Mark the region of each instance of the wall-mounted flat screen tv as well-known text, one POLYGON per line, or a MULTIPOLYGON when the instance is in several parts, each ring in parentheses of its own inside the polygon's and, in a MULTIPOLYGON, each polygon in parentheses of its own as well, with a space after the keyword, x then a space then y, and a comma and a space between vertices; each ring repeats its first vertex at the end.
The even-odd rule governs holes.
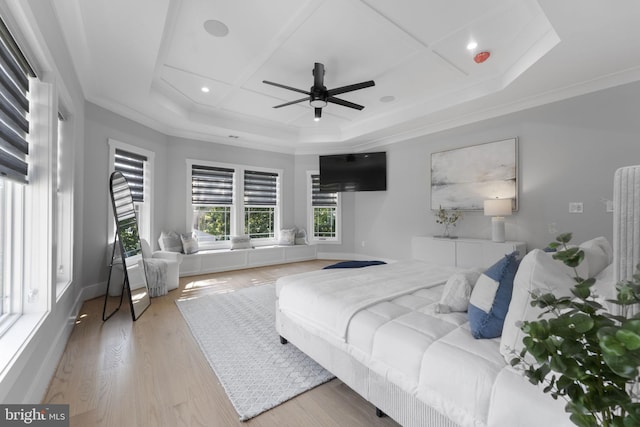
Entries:
POLYGON ((331 155, 320 156, 319 160, 320 166, 320 192, 326 192, 372 191, 386 191, 387 170, 386 152, 373 152, 371 153, 362 153, 331 155))

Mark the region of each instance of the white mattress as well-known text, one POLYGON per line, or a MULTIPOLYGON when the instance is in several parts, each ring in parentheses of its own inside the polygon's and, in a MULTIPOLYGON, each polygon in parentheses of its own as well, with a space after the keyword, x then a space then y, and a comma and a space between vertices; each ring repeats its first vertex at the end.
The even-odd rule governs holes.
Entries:
POLYGON ((418 261, 404 261, 393 264, 355 269, 324 270, 283 278, 278 281, 279 307, 283 313, 334 345, 345 349, 350 355, 373 371, 434 408, 461 426, 524 425, 521 414, 530 412, 532 417, 552 420, 554 426, 571 425, 562 408, 562 404, 545 395, 507 365, 499 350, 500 339, 476 340, 470 334, 466 313, 439 314, 434 311, 434 305, 439 301, 443 283, 456 270, 450 267, 436 266, 418 261), (526 395, 531 408, 514 411, 511 404, 513 384, 520 395, 526 395), (367 281, 373 283, 374 293, 367 293, 367 281), (354 288, 363 297, 359 299, 351 296, 354 288), (382 296, 385 284, 389 284, 389 295, 382 296), (342 324, 346 330, 342 336, 342 324), (406 282, 403 292, 401 283, 406 282), (332 288, 336 291, 332 298, 332 288))

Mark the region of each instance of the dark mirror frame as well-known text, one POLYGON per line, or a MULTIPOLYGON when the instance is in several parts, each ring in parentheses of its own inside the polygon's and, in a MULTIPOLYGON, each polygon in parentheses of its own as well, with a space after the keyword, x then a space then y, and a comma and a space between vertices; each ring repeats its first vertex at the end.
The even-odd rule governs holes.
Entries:
POLYGON ((125 289, 127 289, 132 317, 135 322, 151 304, 146 276, 146 269, 143 258, 136 215, 130 188, 125 176, 117 170, 110 175, 110 191, 116 228, 116 236, 112 253, 110 268, 113 268, 116 250, 116 244, 119 249, 123 267, 124 279, 123 288, 120 297, 120 305, 108 314, 106 313, 108 300, 113 297, 109 297, 109 288, 111 277, 111 270, 110 270, 103 310, 103 320, 106 320, 118 311, 122 303, 125 289))

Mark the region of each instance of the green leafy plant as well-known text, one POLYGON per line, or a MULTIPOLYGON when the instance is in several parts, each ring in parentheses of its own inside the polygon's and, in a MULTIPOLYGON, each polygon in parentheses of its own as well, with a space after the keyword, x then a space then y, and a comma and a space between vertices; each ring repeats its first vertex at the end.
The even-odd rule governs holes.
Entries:
POLYGON ((609 302, 620 306, 622 315, 609 313, 597 300, 591 291, 596 279, 579 277, 576 267, 584 260, 584 252, 578 247, 568 247, 572 233, 560 234, 550 246, 558 251, 552 256, 574 270, 576 284, 571 290, 573 297, 557 297, 551 293, 532 295, 531 305, 541 309, 542 313, 537 321, 526 321, 520 326, 524 334, 524 349, 511 360, 511 365, 522 367, 525 375, 533 385, 544 384, 544 393, 549 393, 554 399, 563 398, 567 400, 565 408, 574 424, 583 427, 611 426, 620 427, 640 426, 639 370, 640 364, 640 313, 629 317, 629 307, 640 302, 640 265, 632 280, 618 283, 616 299, 609 302), (527 353, 536 361, 531 363, 524 359, 527 353))
POLYGON ((444 231, 443 235, 446 237, 449 237, 450 231, 450 227, 455 227, 457 222, 463 217, 462 212, 455 210, 446 210, 440 205, 439 208, 435 215, 436 217, 436 223, 439 224, 444 225, 444 231))

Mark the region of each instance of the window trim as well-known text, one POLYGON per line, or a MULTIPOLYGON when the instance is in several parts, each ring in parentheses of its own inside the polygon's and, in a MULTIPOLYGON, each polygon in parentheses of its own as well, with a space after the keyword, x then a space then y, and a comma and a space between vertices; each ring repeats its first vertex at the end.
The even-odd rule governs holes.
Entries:
POLYGON ((316 238, 314 235, 314 207, 312 203, 313 196, 312 179, 312 175, 319 175, 319 171, 315 170, 308 170, 306 179, 307 197, 307 230, 308 228, 307 238, 310 244, 342 244, 342 224, 341 193, 337 191, 336 219, 336 237, 332 238, 316 238))
MULTIPOLYGON (((274 173, 278 175, 277 182, 277 199, 274 216, 274 238, 258 238, 250 240, 254 246, 265 246, 277 244, 279 231, 282 227, 282 195, 283 169, 269 168, 247 165, 191 159, 186 159, 186 228, 189 232, 193 231, 193 214, 191 174, 193 165, 233 169, 234 171, 233 194, 233 202, 231 210, 231 236, 235 236, 244 235, 245 228, 244 219, 245 212, 244 195, 244 170, 260 172, 274 173)), ((231 241, 221 241, 203 248, 203 250, 229 248, 231 241)))
MULTIPOLYGON (((74 236, 74 206, 73 202, 75 159, 73 147, 75 123, 72 117, 64 117, 59 111, 56 129, 56 141, 55 150, 56 166, 54 172, 56 174, 55 185, 56 200, 55 205, 55 231, 56 253, 55 260, 56 290, 56 298, 59 299, 73 282, 74 270, 73 248, 74 236), (59 267, 66 266, 66 271, 61 272, 59 267)), ((62 106, 62 102, 58 99, 58 112, 62 106)))

